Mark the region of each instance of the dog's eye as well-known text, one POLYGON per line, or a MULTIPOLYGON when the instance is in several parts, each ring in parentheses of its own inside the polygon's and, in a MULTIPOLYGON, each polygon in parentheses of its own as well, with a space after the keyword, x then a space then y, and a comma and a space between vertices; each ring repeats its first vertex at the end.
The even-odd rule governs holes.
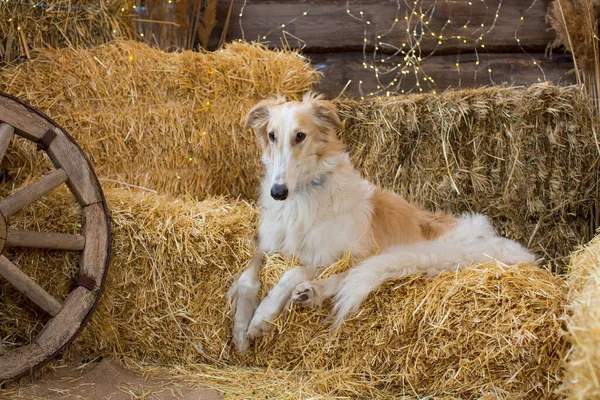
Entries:
POLYGON ((306 134, 302 132, 298 132, 296 136, 296 142, 299 143, 303 141, 306 137, 306 134))
POLYGON ((274 132, 269 132, 268 135, 270 141, 273 142, 275 141, 275 136, 274 132))

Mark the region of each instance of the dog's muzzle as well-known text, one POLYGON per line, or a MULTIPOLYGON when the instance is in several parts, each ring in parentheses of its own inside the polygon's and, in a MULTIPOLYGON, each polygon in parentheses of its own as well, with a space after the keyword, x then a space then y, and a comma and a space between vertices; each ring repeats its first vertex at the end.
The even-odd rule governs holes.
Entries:
POLYGON ((286 185, 276 184, 274 184, 271 189, 271 196, 276 200, 285 200, 288 196, 288 189, 286 185))

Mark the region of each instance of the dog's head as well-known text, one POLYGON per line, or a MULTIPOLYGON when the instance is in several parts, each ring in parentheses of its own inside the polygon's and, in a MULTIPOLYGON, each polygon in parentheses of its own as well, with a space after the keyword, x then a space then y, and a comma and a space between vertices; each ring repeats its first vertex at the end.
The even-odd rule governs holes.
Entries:
POLYGON ((337 137, 336 132, 342 125, 335 107, 330 101, 323 100, 322 96, 310 92, 305 94, 302 101, 288 101, 280 96, 259 102, 246 116, 246 127, 253 127, 257 134, 263 150, 263 160, 271 180, 271 196, 277 200, 284 200, 293 194, 297 187, 310 184, 333 167, 332 161, 343 152, 344 147, 337 137))

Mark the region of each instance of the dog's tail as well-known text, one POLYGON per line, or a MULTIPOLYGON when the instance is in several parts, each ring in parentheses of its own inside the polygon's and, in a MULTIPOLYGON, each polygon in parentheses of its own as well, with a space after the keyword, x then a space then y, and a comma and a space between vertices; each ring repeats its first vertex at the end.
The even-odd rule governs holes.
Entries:
POLYGON ((459 219, 455 228, 437 240, 421 242, 414 244, 392 247, 383 253, 368 259, 348 272, 334 298, 334 311, 336 322, 340 323, 348 314, 356 310, 371 292, 389 280, 398 279, 414 274, 435 275, 441 272, 468 266, 473 263, 479 263, 494 260, 510 265, 520 263, 535 262, 535 256, 522 246, 514 241, 496 236, 486 217, 478 214, 468 214, 459 219))

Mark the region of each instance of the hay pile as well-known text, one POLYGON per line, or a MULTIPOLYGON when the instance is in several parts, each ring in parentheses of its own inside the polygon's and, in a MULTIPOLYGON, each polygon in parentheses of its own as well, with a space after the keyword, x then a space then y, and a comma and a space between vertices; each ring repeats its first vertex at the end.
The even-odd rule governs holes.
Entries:
MULTIPOLYGON (((546 259, 560 273, 570 250, 589 241, 599 223, 598 202, 599 150, 592 133, 593 117, 589 102, 579 86, 561 88, 542 84, 524 88, 495 87, 356 101, 345 99, 337 101, 347 128, 340 135, 347 144, 357 167, 369 180, 395 190, 427 207, 456 212, 475 209, 491 216, 502 234, 518 240, 546 259)), ((91 50, 50 50, 42 52, 35 60, 0 72, 0 88, 33 104, 52 117, 70 132, 90 157, 104 185, 117 181, 157 190, 160 194, 189 195, 200 200, 208 195, 225 195, 253 199, 260 178, 259 149, 252 132, 241 129, 241 118, 257 100, 278 92, 293 99, 309 88, 318 74, 296 54, 270 51, 246 44, 233 44, 220 53, 197 53, 167 54, 135 42, 118 42, 91 50)))
POLYGON ((31 58, 33 50, 38 48, 87 47, 108 42, 116 38, 133 38, 135 34, 135 0, 85 0, 81 1, 63 0, 46 0, 42 2, 36 1, 0 1, 0 65, 24 58, 31 58))
MULTIPOLYGON (((248 260, 257 214, 251 204, 212 196, 222 194, 252 199, 260 176, 258 147, 252 133, 241 128, 241 118, 254 102, 276 92, 295 98, 308 89, 318 74, 295 54, 275 52, 247 44, 232 44, 222 52, 166 54, 139 43, 123 41, 88 50, 42 50, 33 61, 0 71, 0 89, 22 98, 52 116, 72 134, 91 159, 105 188, 116 182, 160 191, 112 189, 106 190, 114 224, 113 259, 103 298, 90 324, 72 348, 93 354, 115 353, 132 365, 148 368, 163 368, 191 379, 201 378, 244 397, 271 395, 297 398, 320 394, 387 398, 401 394, 474 397, 493 396, 540 398, 550 396, 557 385, 568 343, 561 333, 567 286, 563 279, 530 264, 511 269, 498 265, 484 265, 430 279, 412 278, 387 284, 367 299, 360 314, 335 333, 324 324, 328 309, 309 311, 292 308, 277 321, 277 332, 257 341, 248 356, 234 354, 229 344, 231 321, 225 313, 225 294, 235 275, 248 260), (248 379, 257 379, 249 390, 248 379)), ((554 264, 591 235, 598 222, 598 151, 591 132, 593 120, 588 101, 578 87, 561 88, 539 85, 526 88, 492 88, 363 101, 338 100, 347 129, 341 134, 364 176, 428 207, 456 211, 474 209, 492 216, 501 233, 522 241, 554 264)), ((76 205, 65 204, 66 194, 59 191, 24 212, 21 222, 34 220, 38 229, 70 231, 77 223, 76 205), (69 218, 59 227, 52 210, 62 210, 69 218)), ((0 336, 20 344, 35 335, 40 325, 34 314, 18 314, 8 288, 0 288, 12 306, 0 310, 0 336)), ((5 159, 6 181, 39 174, 48 167, 32 161, 33 148, 15 143, 5 159)), ((23 268, 41 282, 49 281, 48 252, 15 254, 23 268)), ((273 256, 262 271, 263 295, 295 261, 273 256)), ((67 282, 76 266, 72 259, 50 259, 50 265, 60 265, 60 278, 67 282)), ((328 272, 346 269, 355 261, 345 257, 328 272)), ((67 283, 51 283, 62 289, 67 283)))
POLYGON ((568 337, 573 347, 569 355, 567 362, 563 387, 561 391, 573 399, 591 399, 600 397, 600 236, 597 236, 594 240, 573 255, 569 273, 569 282, 571 286, 569 297, 568 337))
POLYGON ((500 234, 516 239, 547 260, 560 271, 574 248, 590 241, 600 222, 598 145, 594 141, 592 128, 594 121, 589 101, 579 86, 563 88, 542 84, 520 89, 503 87, 449 91, 437 95, 428 94, 357 101, 346 100, 339 103, 346 129, 342 136, 351 151, 356 166, 371 181, 392 189, 430 208, 457 211, 475 210, 491 216, 500 234))
POLYGON ((205 53, 186 51, 182 53, 166 53, 133 41, 119 41, 88 50, 44 50, 39 52, 34 60, 0 71, 0 90, 23 99, 53 118, 72 135, 90 158, 98 175, 106 186, 111 180, 149 188, 173 195, 192 195, 197 198, 213 195, 227 194, 253 197, 259 176, 258 169, 259 162, 258 146, 252 133, 242 129, 242 116, 260 99, 278 92, 296 98, 307 90, 318 75, 304 59, 295 54, 267 50, 259 45, 231 44, 221 52, 205 53))
MULTIPOLYGON (((561 338, 561 317, 567 288, 562 279, 539 267, 530 265, 511 268, 489 264, 454 273, 446 273, 434 279, 412 278, 387 284, 368 299, 357 317, 351 320, 338 332, 331 332, 324 321, 329 308, 313 311, 293 308, 277 321, 277 332, 259 340, 246 356, 235 355, 229 342, 231 322, 225 312, 225 294, 234 276, 250 258, 250 243, 258 214, 250 204, 213 198, 200 202, 162 197, 147 192, 111 189, 106 193, 112 212, 114 231, 113 259, 104 294, 94 317, 73 346, 73 350, 87 354, 116 353, 133 365, 155 368, 161 365, 171 372, 192 379, 202 379, 244 397, 285 394, 294 397, 320 393, 341 396, 389 397, 394 394, 423 395, 479 396, 490 394, 534 398, 548 396, 556 386, 567 342, 561 338), (266 368, 248 372, 241 365, 266 368), (257 379, 250 389, 247 385, 249 377, 257 379)), ((295 262, 275 256, 266 263, 262 276, 264 294, 295 262)), ((45 199, 45 207, 63 208, 64 193, 45 199)), ((345 258, 332 267, 329 273, 350 267, 352 260, 345 258)), ((52 218, 39 222, 41 228, 53 226, 52 218)), ((41 275, 51 273, 39 265, 41 275)))

